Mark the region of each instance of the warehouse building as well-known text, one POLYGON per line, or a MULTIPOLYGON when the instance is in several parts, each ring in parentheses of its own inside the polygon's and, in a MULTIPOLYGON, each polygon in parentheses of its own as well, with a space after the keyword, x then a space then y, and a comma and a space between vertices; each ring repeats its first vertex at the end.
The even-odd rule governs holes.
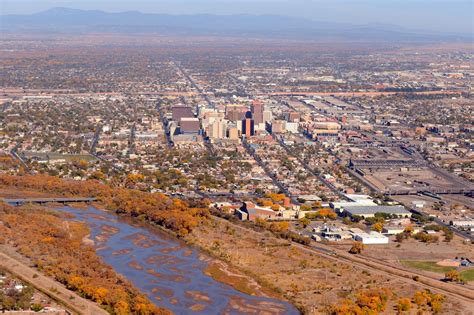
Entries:
POLYGON ((364 244, 370 245, 379 244, 388 244, 389 242, 389 238, 380 233, 371 231, 373 232, 368 233, 361 231, 362 232, 353 233, 352 232, 354 240, 362 242, 364 244))
POLYGON ((386 214, 395 215, 399 217, 411 217, 412 214, 408 211, 402 206, 397 205, 395 206, 348 206, 342 207, 340 211, 343 216, 359 216, 365 218, 374 217, 376 213, 382 213, 386 214))

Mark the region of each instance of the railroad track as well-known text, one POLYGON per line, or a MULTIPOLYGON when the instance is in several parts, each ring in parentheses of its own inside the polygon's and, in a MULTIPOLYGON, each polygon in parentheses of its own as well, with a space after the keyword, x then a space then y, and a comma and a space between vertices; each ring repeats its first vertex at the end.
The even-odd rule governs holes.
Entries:
POLYGON ((295 246, 305 251, 316 252, 321 256, 340 262, 348 263, 370 272, 375 272, 399 279, 405 282, 411 283, 415 282, 414 277, 418 277, 416 283, 424 288, 436 291, 443 294, 469 303, 474 306, 474 291, 460 287, 459 285, 455 285, 444 283, 439 280, 429 277, 421 273, 410 271, 394 266, 387 266, 365 256, 357 256, 349 254, 340 255, 339 251, 334 251, 334 255, 327 254, 311 248, 298 244, 292 244, 295 246))

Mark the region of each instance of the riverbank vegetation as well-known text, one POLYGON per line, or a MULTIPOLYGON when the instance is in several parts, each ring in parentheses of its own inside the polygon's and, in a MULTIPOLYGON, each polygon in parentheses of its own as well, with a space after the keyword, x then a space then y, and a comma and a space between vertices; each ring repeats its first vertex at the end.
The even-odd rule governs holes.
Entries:
POLYGON ((78 292, 81 296, 94 301, 110 313, 119 315, 126 314, 171 314, 171 312, 155 306, 127 280, 115 272, 113 268, 104 263, 96 253, 94 248, 84 244, 83 240, 90 233, 84 223, 66 221, 59 213, 33 207, 13 207, 0 202, 0 243, 15 247, 18 252, 30 259, 36 268, 44 274, 62 283, 71 290, 78 292))
POLYGON ((209 211, 205 200, 192 203, 177 199, 170 198, 163 194, 157 193, 149 193, 127 188, 106 185, 96 180, 76 181, 61 179, 57 177, 45 175, 30 175, 20 176, 0 175, 0 185, 24 189, 28 189, 57 194, 65 196, 79 196, 96 198, 106 209, 114 211, 119 214, 124 214, 136 217, 141 217, 156 224, 163 226, 175 232, 179 236, 184 236, 191 232, 198 224, 209 217, 209 211))

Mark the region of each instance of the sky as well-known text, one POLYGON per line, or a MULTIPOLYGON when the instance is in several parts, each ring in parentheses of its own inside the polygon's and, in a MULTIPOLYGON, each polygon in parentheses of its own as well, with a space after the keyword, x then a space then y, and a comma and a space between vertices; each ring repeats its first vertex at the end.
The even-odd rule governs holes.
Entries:
POLYGON ((378 23, 399 25, 411 29, 426 30, 470 34, 474 33, 474 0, 163 0, 22 0, 0 0, 0 14, 26 14, 35 13, 55 7, 61 7, 116 12, 132 10, 148 13, 191 14, 201 13, 222 14, 269 14, 302 17, 314 20, 358 24, 378 23))

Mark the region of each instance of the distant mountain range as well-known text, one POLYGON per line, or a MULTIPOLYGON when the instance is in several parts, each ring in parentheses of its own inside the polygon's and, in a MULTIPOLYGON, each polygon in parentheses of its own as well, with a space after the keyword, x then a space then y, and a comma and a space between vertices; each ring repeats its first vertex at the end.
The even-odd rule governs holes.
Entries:
POLYGON ((295 38, 334 38, 360 40, 407 41, 430 40, 458 40, 469 39, 459 35, 434 33, 430 32, 408 30, 396 25, 375 24, 359 25, 325 22, 319 22, 301 18, 269 15, 230 15, 226 16, 205 14, 185 15, 151 14, 132 11, 113 13, 95 10, 81 10, 65 8, 55 8, 39 13, 28 15, 5 15, 1 16, 0 30, 4 31, 19 32, 41 32, 72 33, 103 32, 134 33, 151 33, 201 35, 261 36, 295 38))

